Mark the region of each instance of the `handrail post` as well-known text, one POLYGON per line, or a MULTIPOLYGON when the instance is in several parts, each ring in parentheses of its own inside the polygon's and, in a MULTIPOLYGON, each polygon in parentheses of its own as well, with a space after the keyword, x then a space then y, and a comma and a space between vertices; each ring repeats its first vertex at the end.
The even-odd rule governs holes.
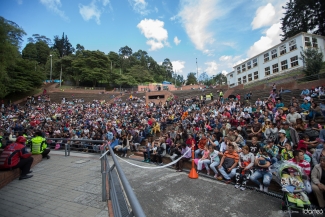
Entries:
MULTIPOLYGON (((101 159, 101 165, 102 181, 102 202, 105 202, 107 200, 106 195, 106 172, 105 165, 106 155, 102 158, 101 159)), ((103 154, 103 150, 101 150, 101 155, 103 154)), ((106 166, 107 168, 107 165, 106 166)))
POLYGON ((67 156, 67 143, 65 143, 65 156, 67 156))

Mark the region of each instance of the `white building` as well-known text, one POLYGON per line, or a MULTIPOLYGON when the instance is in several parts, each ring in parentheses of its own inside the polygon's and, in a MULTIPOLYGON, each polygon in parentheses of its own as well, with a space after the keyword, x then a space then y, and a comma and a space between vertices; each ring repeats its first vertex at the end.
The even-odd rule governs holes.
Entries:
POLYGON ((296 69, 303 67, 303 62, 300 58, 302 49, 301 48, 305 49, 309 47, 318 48, 324 54, 323 61, 325 61, 325 37, 317 35, 302 32, 293 37, 292 37, 269 49, 264 52, 257 55, 239 64, 234 66, 234 71, 227 74, 228 85, 232 87, 241 84, 245 84, 263 79, 270 77, 296 69))

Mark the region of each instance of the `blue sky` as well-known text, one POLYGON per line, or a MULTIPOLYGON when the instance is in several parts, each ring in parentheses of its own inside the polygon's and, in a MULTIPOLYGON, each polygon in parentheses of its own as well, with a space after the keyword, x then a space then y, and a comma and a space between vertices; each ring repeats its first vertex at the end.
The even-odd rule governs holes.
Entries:
POLYGON ((232 71, 232 66, 253 56, 279 43, 280 39, 280 20, 284 12, 282 8, 286 1, 282 0, 0 0, 0 16, 15 22, 23 28, 27 34, 23 46, 27 43, 27 38, 35 34, 45 35, 52 40, 56 34, 60 36, 65 33, 74 47, 79 43, 89 50, 100 50, 106 53, 111 51, 118 52, 119 48, 128 45, 134 52, 140 49, 145 50, 159 63, 168 58, 172 61, 175 72, 186 77, 188 73, 197 71, 196 62, 197 57, 199 73, 206 72, 211 76, 232 71))

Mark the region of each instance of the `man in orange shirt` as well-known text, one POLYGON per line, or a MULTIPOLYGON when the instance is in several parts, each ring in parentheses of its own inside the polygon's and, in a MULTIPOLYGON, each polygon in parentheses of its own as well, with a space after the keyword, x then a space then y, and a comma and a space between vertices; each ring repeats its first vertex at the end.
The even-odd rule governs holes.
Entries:
MULTIPOLYGON (((228 184, 231 182, 231 178, 235 176, 238 163, 239 159, 239 155, 237 153, 234 149, 234 145, 231 143, 230 143, 227 150, 224 154, 222 158, 218 167, 219 171, 224 178, 227 184, 228 184)), ((222 178, 221 176, 216 179, 221 180, 222 180, 222 178)))
POLYGON ((198 148, 195 152, 195 159, 198 159, 199 157, 199 155, 203 155, 204 148, 207 143, 207 139, 205 135, 203 135, 198 144, 198 148))

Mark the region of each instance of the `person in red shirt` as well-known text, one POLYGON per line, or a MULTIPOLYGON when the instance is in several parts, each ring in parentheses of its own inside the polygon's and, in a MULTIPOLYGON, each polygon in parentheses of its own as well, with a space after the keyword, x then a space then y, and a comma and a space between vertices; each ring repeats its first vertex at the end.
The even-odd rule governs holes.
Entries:
POLYGON ((26 152, 26 146, 23 144, 26 142, 26 138, 22 136, 20 136, 15 140, 17 141, 6 146, 0 156, 0 170, 9 170, 13 169, 20 168, 21 172, 21 174, 19 180, 31 178, 34 175, 27 175, 32 172, 30 169, 33 162, 33 158, 31 157, 31 153, 26 152))
POLYGON ((193 138, 191 134, 190 135, 189 133, 188 138, 186 141, 186 145, 191 148, 194 144, 195 146, 195 139, 193 138))
POLYGON ((203 155, 204 147, 205 147, 207 143, 207 139, 205 135, 203 135, 198 144, 198 148, 195 152, 195 159, 199 158, 199 155, 203 155))
MULTIPOLYGON (((296 164, 301 167, 302 172, 304 172, 308 179, 304 179, 304 181, 305 189, 307 193, 311 193, 312 191, 311 185, 308 176, 309 178, 311 170, 310 163, 305 160, 304 159, 304 153, 300 150, 296 150, 293 152, 293 156, 295 156, 291 159, 287 161, 296 164)), ((295 170, 290 168, 289 171, 290 174, 293 175, 295 174, 295 170)))

